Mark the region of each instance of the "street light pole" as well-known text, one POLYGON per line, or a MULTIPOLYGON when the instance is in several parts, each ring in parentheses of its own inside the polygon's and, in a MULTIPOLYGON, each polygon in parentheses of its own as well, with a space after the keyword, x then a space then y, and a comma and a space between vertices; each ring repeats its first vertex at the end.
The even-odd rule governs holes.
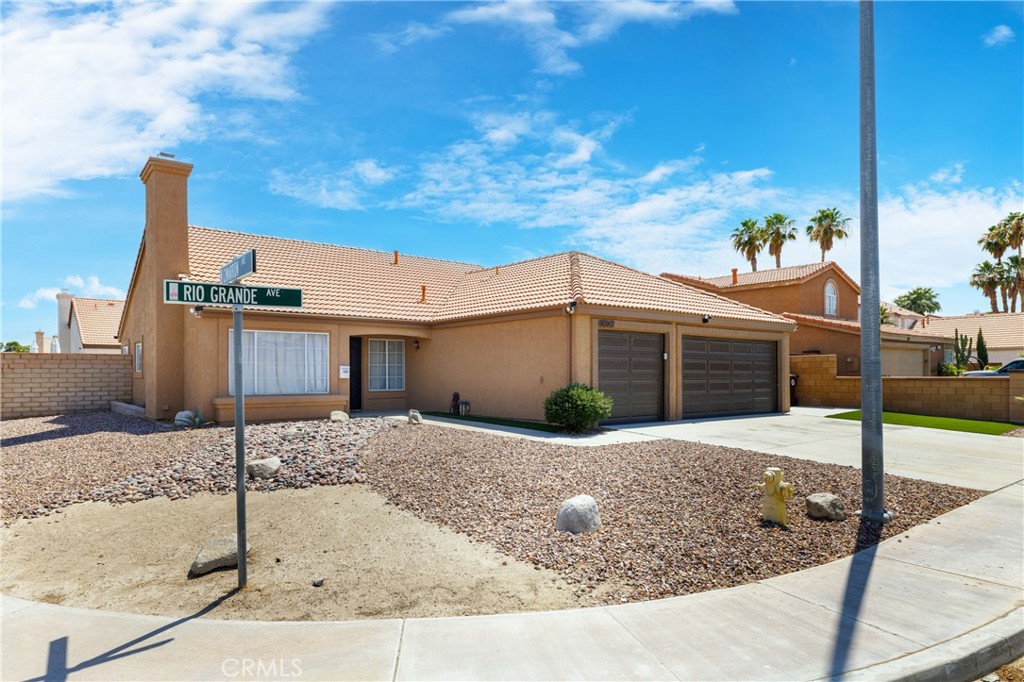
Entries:
POLYGON ((860 191, 861 239, 861 372, 862 508, 860 514, 862 519, 883 523, 892 519, 884 507, 881 352, 880 346, 879 293, 877 162, 873 0, 861 0, 859 4, 860 32, 860 191))

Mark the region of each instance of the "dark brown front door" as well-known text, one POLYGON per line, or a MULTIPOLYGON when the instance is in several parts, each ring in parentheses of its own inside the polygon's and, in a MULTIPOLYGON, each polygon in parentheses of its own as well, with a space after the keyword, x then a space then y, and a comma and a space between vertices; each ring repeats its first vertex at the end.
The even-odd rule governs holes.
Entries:
POLYGON ((350 337, 349 344, 349 353, 350 375, 349 383, 350 403, 350 411, 362 409, 361 401, 362 385, 362 350, 361 337, 350 337))

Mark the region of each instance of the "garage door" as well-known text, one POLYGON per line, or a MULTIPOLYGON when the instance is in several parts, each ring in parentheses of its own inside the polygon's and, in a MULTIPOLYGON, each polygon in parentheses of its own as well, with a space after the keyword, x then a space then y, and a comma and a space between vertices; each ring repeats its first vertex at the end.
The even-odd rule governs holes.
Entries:
POLYGON ((664 336, 659 334, 613 331, 599 331, 599 344, 598 388, 614 400, 610 421, 656 421, 662 419, 664 371, 664 336))
POLYGON ((682 337, 683 396, 683 417, 687 418, 777 412, 778 389, 776 355, 776 342, 682 337))
POLYGON ((883 348, 881 352, 882 358, 882 375, 887 376, 921 376, 925 374, 925 351, 918 349, 887 349, 883 348))

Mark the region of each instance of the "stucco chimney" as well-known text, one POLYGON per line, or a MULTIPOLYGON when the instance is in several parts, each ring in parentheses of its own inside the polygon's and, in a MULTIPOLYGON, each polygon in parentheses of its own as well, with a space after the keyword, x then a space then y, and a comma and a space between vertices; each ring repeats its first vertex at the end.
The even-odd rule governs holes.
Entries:
POLYGON ((41 353, 45 352, 44 341, 44 332, 41 330, 37 330, 35 333, 35 345, 37 349, 36 352, 41 353))
POLYGON ((149 306, 147 311, 138 311, 138 322, 124 329, 132 343, 144 342, 142 396, 138 396, 139 387, 135 389, 135 402, 145 405, 147 417, 152 419, 173 418, 176 412, 184 409, 184 360, 186 307, 162 304, 162 280, 178 279, 179 273, 189 273, 187 181, 193 165, 163 157, 149 157, 140 175, 145 187, 146 222, 143 241, 144 251, 140 272, 145 274, 133 285, 146 293, 137 299, 140 306, 149 306))
POLYGON ((733 268, 731 272, 732 274, 732 284, 735 285, 738 283, 738 268, 733 268))
POLYGON ((69 318, 72 301, 74 297, 71 293, 65 290, 57 294, 58 316, 57 324, 60 352, 65 353, 69 353, 71 348, 70 339, 70 333, 69 318))

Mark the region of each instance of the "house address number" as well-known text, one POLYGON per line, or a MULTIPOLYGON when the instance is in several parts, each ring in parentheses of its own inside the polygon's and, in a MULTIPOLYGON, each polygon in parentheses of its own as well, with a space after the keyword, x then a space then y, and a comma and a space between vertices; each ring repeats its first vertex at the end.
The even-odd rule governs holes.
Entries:
POLYGON ((603 319, 598 321, 599 328, 614 328, 615 324, 615 320, 609 320, 603 319))

